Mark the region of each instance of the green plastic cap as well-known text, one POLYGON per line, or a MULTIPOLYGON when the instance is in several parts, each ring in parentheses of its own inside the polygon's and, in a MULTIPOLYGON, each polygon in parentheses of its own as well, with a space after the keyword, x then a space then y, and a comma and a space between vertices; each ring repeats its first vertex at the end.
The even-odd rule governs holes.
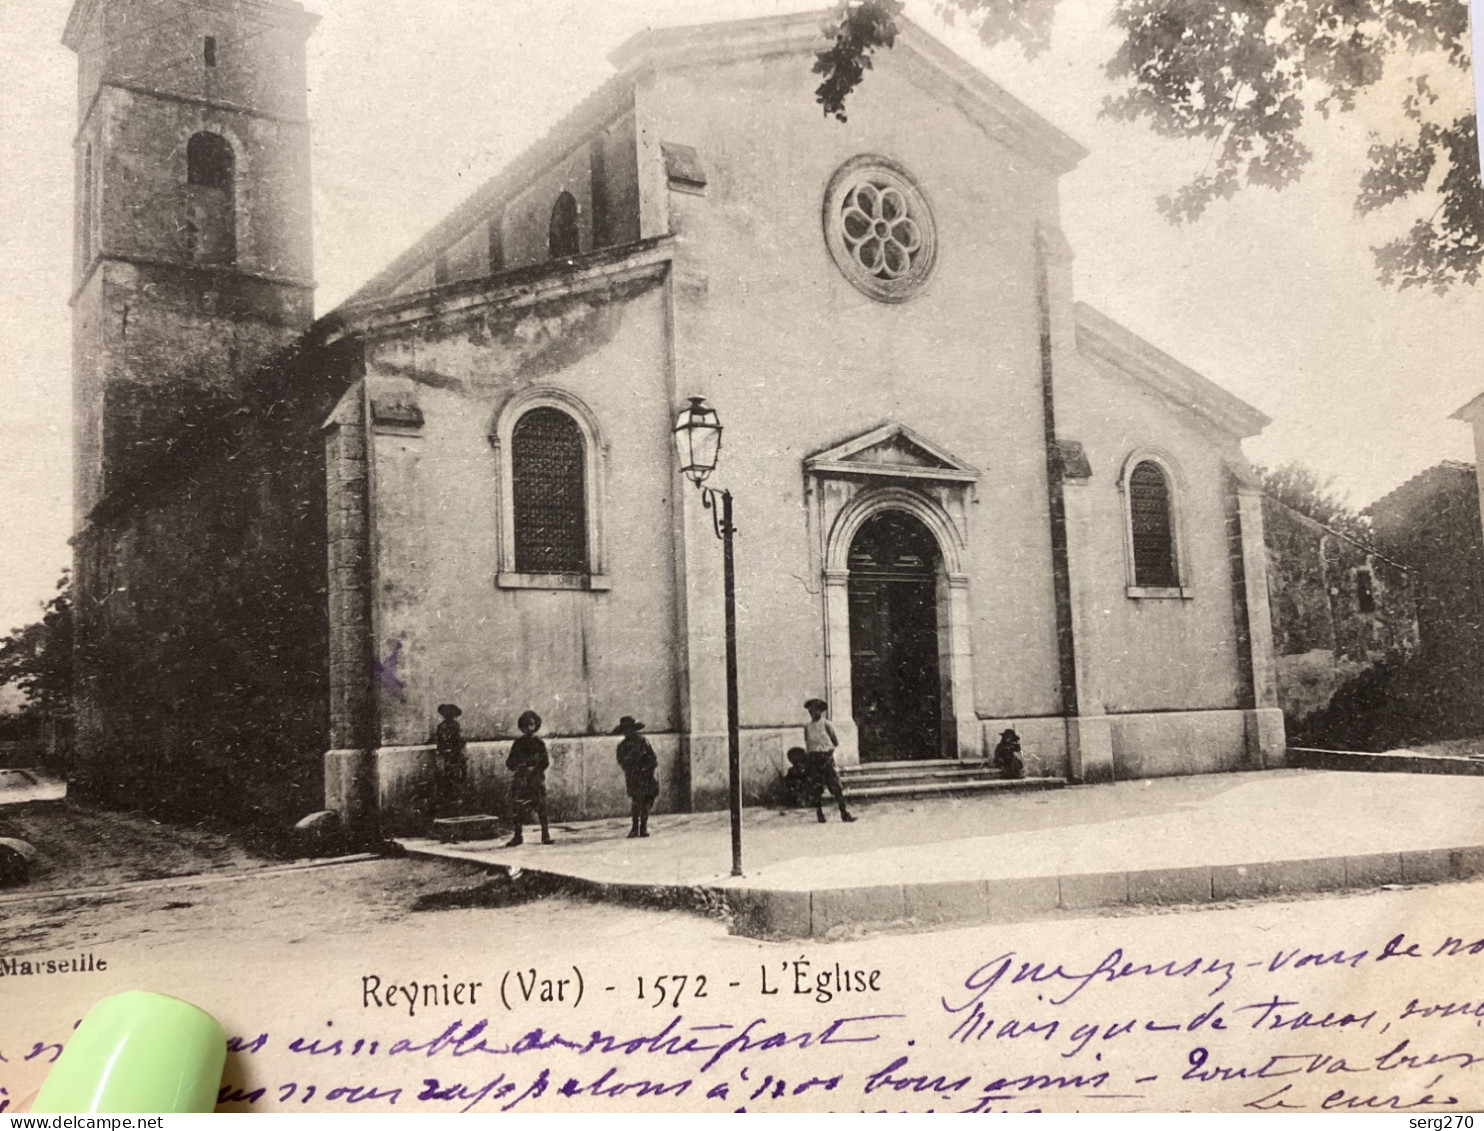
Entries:
POLYGON ((49 1074, 31 1110, 38 1113, 185 1113, 214 1111, 226 1055, 226 1037, 220 1025, 207 1013, 177 998, 133 990, 101 999, 85 1016, 49 1074))

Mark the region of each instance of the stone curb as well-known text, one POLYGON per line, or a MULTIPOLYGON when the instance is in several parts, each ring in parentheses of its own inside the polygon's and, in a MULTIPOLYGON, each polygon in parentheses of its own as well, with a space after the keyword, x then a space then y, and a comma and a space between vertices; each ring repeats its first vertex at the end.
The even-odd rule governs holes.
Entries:
POLYGON ((1443 775, 1484 776, 1484 760, 1416 754, 1369 753, 1291 747, 1287 751, 1287 764, 1291 767, 1321 770, 1353 772, 1386 772, 1443 775))
MULTIPOLYGON (((1393 884, 1417 884, 1464 880, 1484 875, 1484 845, 1226 865, 1210 865, 1054 876, 860 886, 807 890, 649 884, 589 880, 548 870, 484 864, 490 871, 546 877, 588 897, 631 905, 725 911, 733 934, 754 938, 830 940, 864 929, 925 928, 987 922, 1018 922, 1050 913, 1124 906, 1186 905, 1343 890, 1365 890, 1393 884)), ((409 847, 407 854, 448 861, 448 856, 409 847)))

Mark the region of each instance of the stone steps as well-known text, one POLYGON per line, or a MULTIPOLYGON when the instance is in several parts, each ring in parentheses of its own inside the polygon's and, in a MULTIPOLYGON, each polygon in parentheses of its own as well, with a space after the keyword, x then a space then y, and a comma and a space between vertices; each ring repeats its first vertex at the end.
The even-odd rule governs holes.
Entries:
POLYGON ((1066 783, 1060 778, 1029 778, 1010 780, 1002 778, 998 769, 988 762, 962 762, 954 760, 919 760, 910 762, 873 763, 841 768, 840 777, 848 799, 856 800, 885 799, 907 799, 971 794, 1023 792, 1062 788, 1066 783))

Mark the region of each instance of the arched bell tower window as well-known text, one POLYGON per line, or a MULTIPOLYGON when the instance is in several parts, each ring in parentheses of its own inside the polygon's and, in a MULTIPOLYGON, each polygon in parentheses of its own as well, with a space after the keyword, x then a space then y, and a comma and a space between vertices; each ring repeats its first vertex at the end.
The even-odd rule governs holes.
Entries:
POLYGON ((578 255, 580 251, 580 233, 577 202, 571 194, 564 191, 557 198, 552 210, 549 225, 548 239, 549 257, 562 258, 578 255))
POLYGON ((1134 454, 1126 464, 1120 486, 1124 494, 1126 529, 1129 558, 1129 597, 1189 597, 1181 544, 1179 480, 1170 462, 1165 457, 1149 454, 1134 454))
POLYGON ((197 262, 215 264, 232 264, 236 257, 235 153, 230 143, 218 133, 200 132, 191 137, 187 146, 187 212, 184 228, 187 254, 197 262))
POLYGON ((229 142, 218 134, 203 132, 193 136, 188 143, 188 180, 191 185, 231 191, 233 187, 235 164, 235 156, 229 142))

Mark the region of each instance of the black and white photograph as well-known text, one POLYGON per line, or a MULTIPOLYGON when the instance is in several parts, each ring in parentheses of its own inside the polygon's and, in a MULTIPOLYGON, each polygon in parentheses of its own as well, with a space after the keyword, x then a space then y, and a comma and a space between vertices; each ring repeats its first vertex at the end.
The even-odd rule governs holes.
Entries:
POLYGON ((1484 212, 1468 0, 331 0, 27 0, 0 13, 0 342, 7 356, 0 486, 0 1114, 21 1111, 91 1004, 114 992, 150 989, 207 1009, 229 1036, 218 1111, 553 1112, 1380 1112, 1434 1117, 1484 1108, 1484 281, 1484 212))

